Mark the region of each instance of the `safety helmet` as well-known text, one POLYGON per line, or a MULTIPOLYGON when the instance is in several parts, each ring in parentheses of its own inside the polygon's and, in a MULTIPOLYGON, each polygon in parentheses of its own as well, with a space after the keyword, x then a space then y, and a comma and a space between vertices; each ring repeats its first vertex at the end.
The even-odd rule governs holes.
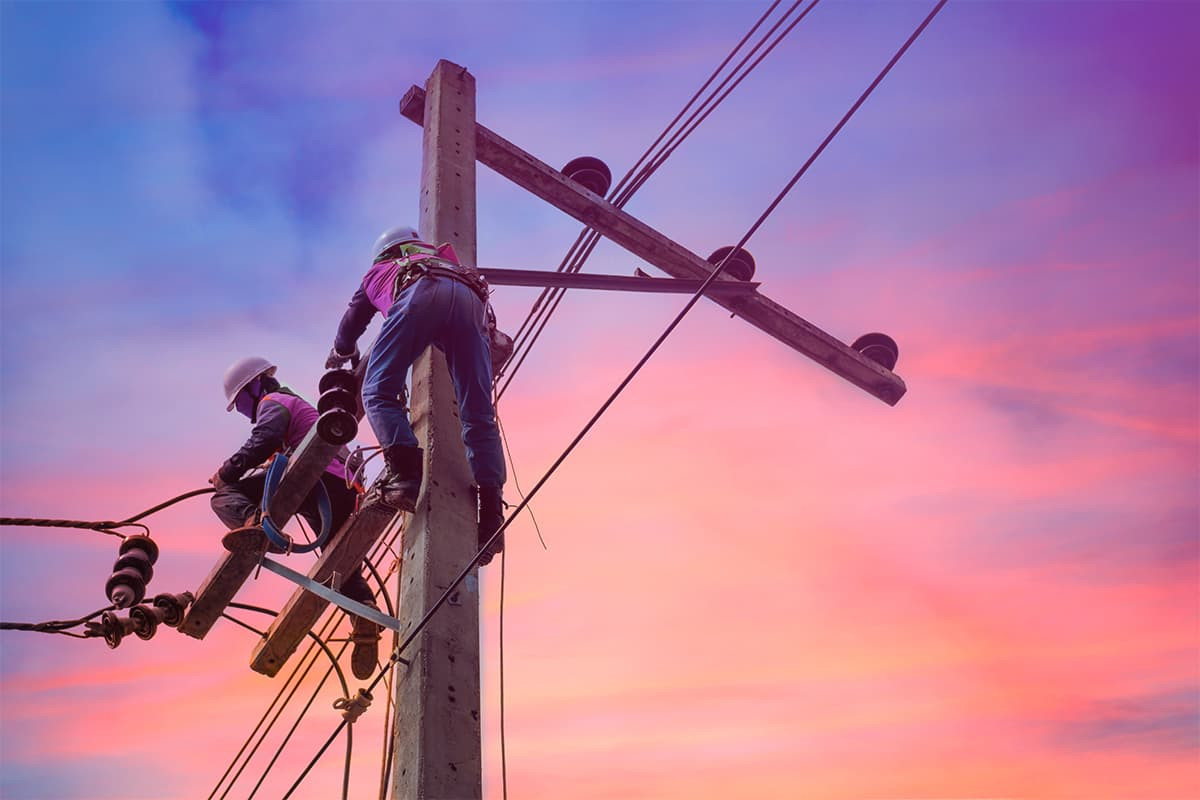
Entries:
POLYGON ((256 378, 263 375, 270 376, 275 374, 277 367, 266 359, 259 356, 249 356, 238 360, 231 365, 225 373, 223 382, 226 398, 228 402, 227 411, 232 411, 235 406, 235 400, 240 391, 256 378))
POLYGON ((395 245, 410 241, 420 241, 420 235, 416 228, 409 226, 397 226, 386 231, 378 238, 374 246, 372 257, 376 259, 391 247, 395 245))

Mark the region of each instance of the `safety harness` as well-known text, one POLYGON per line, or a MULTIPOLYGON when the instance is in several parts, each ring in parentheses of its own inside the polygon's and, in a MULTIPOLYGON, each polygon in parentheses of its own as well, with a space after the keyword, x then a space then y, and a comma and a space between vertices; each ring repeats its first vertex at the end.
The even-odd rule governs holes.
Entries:
POLYGON ((400 246, 400 255, 393 260, 398 268, 392 295, 393 301, 407 288, 421 278, 427 276, 447 277, 462 283, 472 290, 486 306, 489 302, 489 289, 485 278, 477 269, 458 264, 452 247, 447 243, 435 248, 419 242, 410 242, 400 246))
POLYGON ((490 290, 485 277, 475 268, 459 264, 453 247, 448 243, 435 247, 419 242, 410 242, 398 246, 399 255, 392 260, 398 267, 393 289, 392 302, 396 300, 402 292, 421 278, 427 276, 447 277, 466 285, 479 297, 486 310, 486 333, 494 374, 499 374, 505 364, 512 356, 514 349, 513 339, 498 328, 494 311, 490 303, 490 290))

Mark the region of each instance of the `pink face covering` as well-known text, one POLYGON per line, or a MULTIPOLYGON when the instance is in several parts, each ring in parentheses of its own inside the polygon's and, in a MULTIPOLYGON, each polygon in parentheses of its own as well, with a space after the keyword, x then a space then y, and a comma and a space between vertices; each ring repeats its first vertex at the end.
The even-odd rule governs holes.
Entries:
POLYGON ((260 386, 260 381, 256 377, 253 381, 241 390, 235 398, 235 409, 252 421, 254 420, 260 386))

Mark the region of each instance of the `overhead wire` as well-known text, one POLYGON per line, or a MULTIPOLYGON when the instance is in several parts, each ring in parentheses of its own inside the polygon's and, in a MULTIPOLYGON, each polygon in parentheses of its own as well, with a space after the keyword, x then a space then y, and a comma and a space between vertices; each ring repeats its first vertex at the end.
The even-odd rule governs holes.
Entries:
MULTIPOLYGON (((781 0, 774 0, 629 170, 609 195, 618 208, 622 207, 668 157, 728 95, 779 43, 820 0, 814 0, 748 69, 741 74, 725 94, 713 102, 714 97, 803 1, 797 0, 746 55, 680 129, 675 132, 655 157, 642 169, 643 164, 680 120, 778 6, 781 0), (625 187, 636 172, 636 176, 632 185, 625 187)), ((507 380, 496 392, 497 404, 560 303, 566 290, 546 288, 542 291, 515 335, 516 347, 521 351, 507 380), (544 306, 547 297, 551 297, 550 303, 544 306)), ((499 708, 502 780, 503 796, 507 799, 507 773, 504 686, 504 614, 506 557, 502 552, 499 609, 499 665, 500 685, 499 708)), ((586 226, 580 233, 557 271, 578 272, 598 243, 600 235, 586 226)), ((526 499, 517 479, 515 465, 503 426, 497 413, 497 422, 512 469, 515 487, 522 502, 526 499)), ((528 503, 523 503, 528 510, 536 532, 543 548, 547 547, 531 507, 528 503)))
MULTIPOLYGON (((284 683, 220 778, 207 799, 212 800, 272 711, 288 689, 293 679, 299 676, 291 690, 265 728, 222 794, 220 800, 224 800, 284 711, 319 658, 318 645, 324 647, 324 640, 345 617, 340 608, 334 607, 321 624, 316 642, 311 642, 307 651, 298 659, 284 683)), ((389 612, 395 614, 393 602, 372 561, 391 546, 398 533, 397 526, 401 517, 397 515, 385 529, 373 551, 364 562, 371 570, 379 582, 382 595, 389 612)), ((313 695, 300 713, 297 724, 308 710, 332 673, 331 667, 319 681, 313 695)), ((336 655, 340 658, 349 644, 345 642, 336 655)), ((275 755, 277 759, 287 742, 286 738, 275 755)))
POLYGON ((90 614, 73 620, 54 620, 37 623, 0 622, 0 630, 12 630, 66 635, 75 638, 92 638, 97 634, 78 634, 69 632, 71 628, 82 626, 89 621, 107 612, 115 609, 116 605, 109 605, 90 614))
MULTIPOLYGON (((306 633, 319 645, 331 662, 330 670, 335 671, 342 686, 344 696, 350 697, 349 687, 337 658, 326 644, 311 630, 306 633)), ((289 732, 288 736, 264 771, 263 775, 248 796, 247 800, 253 798, 281 754, 284 746, 309 708, 316 695, 314 694, 289 732)), ((342 800, 349 800, 349 778, 352 760, 353 744, 353 726, 347 728, 347 749, 343 774, 343 787, 342 800)), ((278 612, 258 606, 230 602, 231 607, 277 616, 278 612)), ((267 634, 223 611, 221 616, 263 636, 267 634)))
POLYGON ((215 488, 205 487, 180 494, 146 510, 120 521, 88 521, 57 519, 0 517, 0 526, 23 526, 73 528, 94 530, 101 533, 124 539, 126 536, 115 529, 125 527, 140 527, 149 536, 149 527, 138 521, 144 518, 190 497, 214 492, 215 488))
MULTIPOLYGON (((367 690, 372 690, 470 573, 478 560, 504 532, 591 430, 607 410, 702 297, 723 270, 731 255, 746 244, 789 193, 818 157, 946 4, 947 0, 938 0, 935 6, 897 51, 846 113, 735 245, 705 278, 701 285, 565 449, 517 507, 480 548, 474 559, 465 566, 392 653, 384 670, 375 677, 367 690)), ((289 797, 347 723, 343 720, 325 742, 285 797, 289 797)))
MULTIPOLYGON (((779 4, 780 0, 774 0, 766 11, 736 45, 651 144, 609 194, 616 203, 623 203, 622 190, 625 184, 710 84, 712 83, 737 52, 770 15, 779 4)), ((522 344, 527 327, 547 296, 560 294, 547 286, 540 294, 514 337, 518 347, 522 344)), ((575 255, 580 246, 591 231, 590 227, 585 227, 578 236, 557 271, 570 271, 578 266, 575 255)), ((513 366, 519 367, 519 363, 513 366)))
MULTIPOLYGON (((743 45, 779 4, 776 0, 715 71, 610 194, 612 205, 621 209, 666 160, 729 95, 821 1, 812 0, 748 67, 743 67, 804 1, 798 0, 791 5, 693 113, 680 129, 676 130, 653 158, 642 168, 643 162, 743 45), (624 186, 640 167, 640 171, 629 186, 624 186)), ((532 334, 519 337, 516 346, 521 352, 510 361, 513 365, 504 383, 497 392, 497 398, 503 395, 565 295, 566 288, 545 289, 531 313, 539 309, 539 320, 532 334), (548 292, 553 298, 547 307, 539 305, 548 292)), ((559 271, 578 272, 602 238, 598 232, 585 227, 559 271), (582 241, 583 245, 578 256, 570 260, 582 241)))

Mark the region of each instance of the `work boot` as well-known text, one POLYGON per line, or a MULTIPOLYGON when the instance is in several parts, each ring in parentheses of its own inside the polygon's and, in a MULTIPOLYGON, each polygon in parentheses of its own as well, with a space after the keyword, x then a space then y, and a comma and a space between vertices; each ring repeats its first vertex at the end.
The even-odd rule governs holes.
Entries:
POLYGON ((410 512, 414 511, 421 485, 423 470, 423 450, 419 447, 413 447, 401 445, 393 445, 383 448, 383 454, 387 467, 385 472, 371 489, 381 503, 397 510, 410 512))
MULTIPOLYGON (((378 651, 381 627, 365 617, 351 615, 353 624, 351 639, 353 646, 351 661, 352 671, 355 677, 361 680, 371 679, 378 667, 379 656, 378 651)), ((375 607, 374 602, 366 604, 375 607)))
POLYGON ((246 525, 227 532, 222 538, 222 544, 225 549, 230 552, 258 551, 263 552, 267 551, 269 543, 268 537, 260 525, 246 525))
MULTIPOLYGON (((481 550, 504 521, 504 506, 501 487, 490 486, 480 486, 478 490, 478 546, 481 550)), ((488 564, 494 556, 502 552, 504 544, 504 535, 503 533, 482 553, 477 562, 480 567, 488 564)))

